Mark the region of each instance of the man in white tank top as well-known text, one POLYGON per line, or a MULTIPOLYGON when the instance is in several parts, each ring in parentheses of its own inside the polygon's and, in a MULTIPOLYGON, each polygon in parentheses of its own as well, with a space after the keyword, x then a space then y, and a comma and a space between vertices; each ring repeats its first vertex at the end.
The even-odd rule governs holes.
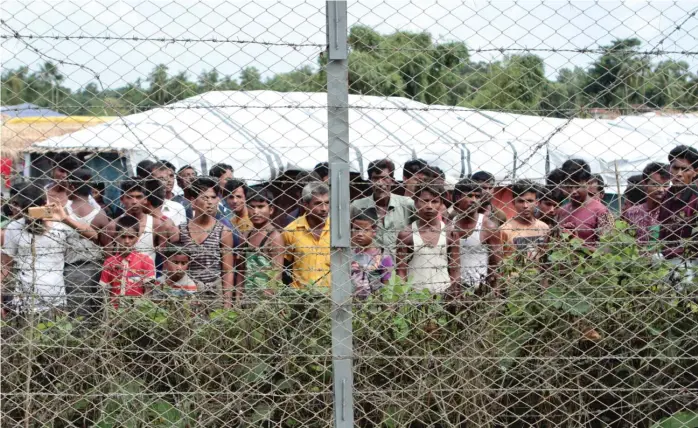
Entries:
POLYGON ((502 256, 502 242, 501 235, 488 215, 481 212, 480 205, 481 190, 479 184, 471 179, 467 178, 460 181, 456 184, 453 194, 453 201, 459 214, 454 220, 451 239, 453 247, 450 253, 452 267, 457 273, 458 278, 455 282, 454 293, 459 294, 465 291, 476 292, 485 292, 485 284, 497 292, 497 272, 502 256))
MULTIPOLYGON (((103 255, 97 239, 91 240, 81 237, 72 245, 67 248, 65 257, 64 278, 68 306, 71 313, 82 316, 89 316, 98 310, 101 299, 98 288, 99 278, 102 266, 103 255)), ((77 221, 91 225, 93 229, 99 233, 107 226, 109 220, 101 208, 95 208, 90 202, 89 198, 91 190, 90 181, 93 177, 89 169, 80 168, 71 172, 68 180, 70 193, 70 198, 65 208, 67 215, 77 221)))
POLYGON ((416 189, 413 197, 417 215, 417 220, 398 234, 397 253, 397 274, 404 280, 410 281, 414 289, 419 290, 426 289, 433 293, 444 293, 450 288, 452 280, 449 269, 449 242, 448 238, 450 231, 443 222, 439 213, 442 203, 443 187, 436 185, 422 185, 416 189))

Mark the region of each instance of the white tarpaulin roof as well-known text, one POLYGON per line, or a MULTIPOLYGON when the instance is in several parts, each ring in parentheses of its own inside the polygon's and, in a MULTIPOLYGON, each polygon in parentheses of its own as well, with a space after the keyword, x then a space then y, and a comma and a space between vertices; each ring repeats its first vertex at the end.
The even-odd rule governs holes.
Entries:
MULTIPOLYGON (((352 95, 350 99, 350 160, 352 169, 365 175, 368 162, 389 156, 398 166, 416 156, 443 168, 451 182, 466 174, 481 170, 488 170, 499 180, 528 178, 542 180, 546 173, 546 156, 550 170, 572 157, 583 158, 591 163, 593 171, 602 173, 612 193, 616 188, 615 170, 617 166, 624 184, 627 177, 640 171, 646 163, 653 161, 665 162, 668 151, 677 144, 698 145, 698 116, 627 116, 615 120, 585 119, 570 120, 422 104, 408 99, 352 95)), ((232 164, 236 176, 253 182, 269 180, 282 170, 290 168, 312 169, 315 164, 327 160, 327 118, 325 93, 280 93, 268 91, 228 91, 206 93, 167 106, 132 115, 70 134, 52 138, 33 145, 34 149, 51 150, 116 150, 126 153, 133 165, 145 158, 170 160, 178 167, 191 163, 200 172, 219 162, 232 164)), ((395 178, 402 179, 399 167, 395 178)))

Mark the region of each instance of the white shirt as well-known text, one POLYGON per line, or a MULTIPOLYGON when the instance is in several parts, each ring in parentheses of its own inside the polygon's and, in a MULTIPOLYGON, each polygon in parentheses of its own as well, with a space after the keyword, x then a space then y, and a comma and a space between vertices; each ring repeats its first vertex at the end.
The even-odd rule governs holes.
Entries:
POLYGON ((441 223, 441 231, 436 246, 429 246, 422 238, 416 221, 412 225, 414 250, 408 265, 409 269, 409 273, 412 280, 412 287, 416 290, 428 289, 431 293, 441 293, 446 291, 450 285, 450 278, 448 270, 448 258, 446 228, 445 224, 441 223))
MULTIPOLYGON (((99 209, 101 209, 101 207, 96 201, 91 194, 89 195, 88 196, 88 203, 93 207, 99 209)), ((52 187, 57 183, 54 181, 50 182, 44 186, 44 190, 48 191, 51 187, 52 187)))
POLYGON ((165 200, 163 205, 161 208, 162 214, 172 220, 175 226, 179 226, 179 224, 187 222, 186 211, 183 205, 177 202, 170 200, 165 200))
POLYGON ((460 253, 460 277, 463 286, 470 291, 476 290, 487 280, 488 266, 488 258, 489 254, 486 245, 482 243, 481 236, 485 215, 481 213, 478 216, 476 224, 474 229, 468 237, 459 239, 460 253))
POLYGON ((62 223, 52 223, 48 231, 41 235, 35 235, 28 232, 25 228, 25 219, 20 219, 10 223, 5 230, 5 241, 2 249, 3 253, 13 258, 15 271, 17 272, 18 284, 17 292, 24 295, 23 304, 31 305, 32 310, 45 310, 65 303, 64 268, 66 250, 74 244, 79 236, 77 231, 62 223), (36 297, 33 301, 29 298, 32 294, 36 297))
POLYGON ((146 219, 146 223, 143 232, 139 237, 136 243, 133 248, 134 251, 142 253, 148 255, 154 263, 156 258, 155 243, 154 235, 153 230, 153 217, 147 214, 146 219))
MULTIPOLYGON (((75 245, 68 248, 66 255, 66 263, 73 263, 91 261, 96 261, 102 259, 102 250, 96 243, 81 236, 76 239, 75 245)), ((76 220, 90 225, 94 219, 100 212, 101 208, 95 208, 89 213, 83 217, 78 216, 72 209, 72 201, 69 200, 65 208, 68 215, 72 218, 76 220)))

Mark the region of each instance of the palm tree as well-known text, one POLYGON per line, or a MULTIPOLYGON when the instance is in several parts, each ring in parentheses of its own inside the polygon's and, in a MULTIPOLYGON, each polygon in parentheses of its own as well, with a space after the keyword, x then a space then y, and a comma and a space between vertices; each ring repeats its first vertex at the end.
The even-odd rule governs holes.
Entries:
POLYGON ((57 66, 51 62, 45 62, 42 66, 39 72, 39 77, 43 80, 49 84, 50 97, 49 102, 50 100, 54 109, 57 109, 58 88, 60 84, 65 78, 59 71, 57 66))

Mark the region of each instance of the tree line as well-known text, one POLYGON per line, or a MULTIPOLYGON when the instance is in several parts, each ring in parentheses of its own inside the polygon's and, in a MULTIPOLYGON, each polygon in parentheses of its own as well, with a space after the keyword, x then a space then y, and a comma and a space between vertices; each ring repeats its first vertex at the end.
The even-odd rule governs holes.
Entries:
MULTIPOLYGON (((601 48, 597 58, 587 67, 562 68, 555 79, 546 78, 544 59, 534 54, 505 55, 502 59, 489 62, 471 60, 467 45, 463 42, 436 43, 430 34, 400 31, 384 36, 366 26, 354 26, 350 32, 349 80, 350 94, 405 97, 428 104, 449 105, 555 117, 585 117, 595 108, 609 109, 625 114, 640 110, 662 108, 684 111, 697 109, 698 103, 698 74, 692 72, 687 62, 671 59, 656 60, 655 56, 642 51, 642 43, 637 38, 619 39, 601 48)), ((157 65, 145 79, 139 79, 120 88, 101 88, 94 81, 75 91, 64 85, 65 76, 56 64, 47 62, 34 72, 26 66, 4 71, 1 77, 2 105, 13 105, 29 102, 71 115, 103 115, 128 114, 146 110, 210 91, 231 90, 256 90, 324 92, 326 79, 324 67, 328 59, 320 54, 316 67, 308 65, 264 79, 257 68, 249 66, 239 71, 238 77, 223 74, 215 68, 202 73, 194 79, 185 71, 172 74, 166 64, 157 65)))

